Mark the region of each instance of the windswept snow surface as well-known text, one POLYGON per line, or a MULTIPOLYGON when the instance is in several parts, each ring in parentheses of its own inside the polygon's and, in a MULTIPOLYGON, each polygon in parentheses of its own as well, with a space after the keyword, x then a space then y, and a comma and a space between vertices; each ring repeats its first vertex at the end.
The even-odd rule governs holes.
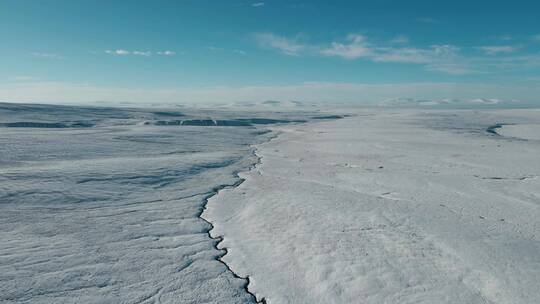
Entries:
POLYGON ((503 136, 518 138, 529 140, 533 140, 540 141, 540 124, 520 124, 516 125, 507 125, 501 126, 500 130, 497 130, 497 133, 503 136))
POLYGON ((0 303, 254 303, 254 298, 244 289, 248 281, 236 277, 219 259, 225 252, 215 248, 217 241, 208 235, 211 224, 200 218, 206 198, 214 194, 216 189, 240 182, 234 173, 248 167, 257 161, 251 145, 272 136, 251 125, 289 121, 287 114, 261 116, 245 111, 240 118, 236 113, 197 111, 186 114, 175 111, 4 104, 0 104, 0 303), (241 126, 211 126, 159 125, 158 121, 175 121, 188 119, 192 122, 211 119, 225 121, 232 118, 250 122, 241 126))
POLYGON ((229 249, 223 260, 238 274, 250 277, 249 290, 269 303, 518 303, 540 303, 540 145, 538 141, 496 135, 487 131, 494 124, 515 123, 539 124, 540 112, 531 110, 469 111, 374 110, 357 112, 355 116, 338 120, 273 128, 281 134, 271 141, 257 146, 261 163, 251 170, 239 175, 247 180, 236 188, 222 191, 210 200, 202 216, 214 224, 211 235, 225 237, 219 246, 229 249))

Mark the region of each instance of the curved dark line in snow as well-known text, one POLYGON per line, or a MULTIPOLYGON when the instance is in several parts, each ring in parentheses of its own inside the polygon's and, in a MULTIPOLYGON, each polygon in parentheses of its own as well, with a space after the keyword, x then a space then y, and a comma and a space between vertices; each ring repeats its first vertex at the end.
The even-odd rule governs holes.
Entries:
POLYGON ((501 137, 503 136, 496 131, 501 128, 505 125, 510 125, 506 123, 497 123, 488 127, 487 127, 485 131, 490 134, 493 135, 497 136, 501 136, 501 137))
MULTIPOLYGON (((261 157, 256 154, 256 147, 252 151, 252 155, 256 157, 257 160, 245 169, 233 172, 233 176, 238 180, 231 184, 226 184, 215 187, 203 198, 202 208, 197 217, 209 224, 211 228, 206 231, 210 239, 215 240, 214 248, 222 253, 215 259, 224 265, 233 275, 236 278, 244 280, 246 282, 243 288, 252 298, 255 303, 263 304, 267 304, 267 301, 265 297, 261 297, 261 300, 258 300, 256 295, 249 290, 250 279, 248 275, 244 277, 241 276, 231 269, 232 268, 221 259, 228 253, 227 247, 218 248, 218 245, 224 240, 223 236, 212 237, 211 232, 214 228, 214 224, 202 217, 207 207, 208 202, 210 198, 218 194, 222 190, 228 188, 236 188, 242 184, 246 179, 240 177, 238 173, 250 171, 262 163, 261 157)), ((278 137, 280 133, 278 132, 269 138, 264 142, 268 142, 278 137)), ((260 135, 273 132, 265 128, 266 132, 261 132, 260 135)), ((328 118, 331 119, 338 119, 336 118, 328 118)))
POLYGON ((485 131, 487 133, 491 136, 495 137, 499 139, 503 139, 513 141, 517 141, 524 142, 529 141, 528 139, 512 136, 507 136, 500 133, 499 132, 500 129, 505 126, 510 125, 517 125, 514 123, 498 123, 488 127, 485 131))
MULTIPOLYGON (((244 280, 246 282, 242 288, 251 296, 254 303, 267 304, 266 298, 262 297, 259 301, 256 295, 249 290, 250 280, 249 275, 244 277, 241 276, 231 269, 232 268, 221 259, 228 253, 227 247, 219 248, 218 245, 224 240, 223 236, 212 237, 211 232, 214 228, 214 225, 203 217, 203 214, 207 208, 207 205, 210 198, 218 194, 221 190, 229 188, 235 188, 241 185, 246 179, 240 177, 238 173, 253 170, 257 165, 261 164, 261 157, 256 154, 256 149, 252 149, 252 154, 257 160, 244 170, 238 170, 233 173, 233 176, 238 180, 231 184, 224 184, 213 188, 203 199, 203 203, 201 211, 197 216, 211 226, 206 232, 209 238, 216 241, 214 244, 215 249, 222 253, 215 259, 223 264, 233 275, 235 278, 244 280)), ((266 142, 270 141, 278 136, 278 133, 268 139, 266 142)))

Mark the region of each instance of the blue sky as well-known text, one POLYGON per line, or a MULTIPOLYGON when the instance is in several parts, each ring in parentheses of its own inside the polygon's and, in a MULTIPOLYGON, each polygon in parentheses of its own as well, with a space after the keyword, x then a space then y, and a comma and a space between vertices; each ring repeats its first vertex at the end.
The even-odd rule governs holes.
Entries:
POLYGON ((0 99, 4 101, 59 102, 127 101, 142 102, 221 102, 269 99, 368 102, 397 97, 429 98, 492 98, 537 101, 540 84, 540 4, 535 1, 362 1, 80 1, 32 1, 0 0, 0 99))

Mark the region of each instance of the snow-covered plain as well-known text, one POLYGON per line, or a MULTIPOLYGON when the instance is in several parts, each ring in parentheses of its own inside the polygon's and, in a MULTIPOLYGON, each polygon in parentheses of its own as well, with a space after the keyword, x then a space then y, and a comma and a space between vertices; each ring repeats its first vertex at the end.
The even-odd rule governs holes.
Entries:
POLYGON ((211 111, 123 109, 4 104, 0 105, 0 303, 254 303, 254 298, 245 289, 247 281, 237 277, 218 258, 225 253, 215 248, 217 241, 207 234, 212 225, 200 218, 206 199, 221 187, 238 183, 240 179, 233 174, 248 167, 257 161, 251 145, 271 136, 250 124, 287 121, 287 114, 233 113, 211 111))
POLYGON ((274 127, 279 137, 258 146, 257 154, 262 161, 253 169, 239 175, 247 180, 236 188, 225 189, 210 199, 203 217, 214 224, 211 235, 225 238, 218 246, 229 249, 223 259, 237 274, 250 277, 249 290, 259 298, 274 303, 540 303, 540 143, 529 126, 540 123, 540 110, 445 111, 399 110, 364 110, 342 120, 274 127))
POLYGON ((221 109, 132 109, 0 104, 0 303, 255 303, 253 294, 269 303, 538 303, 540 298, 540 211, 540 144, 535 131, 540 122, 540 110, 424 110, 412 109, 346 110, 354 115, 343 119, 308 108, 310 112, 279 111, 272 101, 270 109, 229 110, 221 109), (308 120, 307 124, 280 124, 308 120))

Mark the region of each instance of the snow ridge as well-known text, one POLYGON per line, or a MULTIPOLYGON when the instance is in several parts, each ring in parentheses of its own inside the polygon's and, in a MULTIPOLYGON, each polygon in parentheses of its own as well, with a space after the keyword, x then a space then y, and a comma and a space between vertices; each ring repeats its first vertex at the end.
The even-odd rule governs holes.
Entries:
MULTIPOLYGON (((232 274, 236 278, 246 280, 243 288, 253 299, 254 303, 267 304, 267 299, 261 296, 260 301, 256 295, 249 290, 250 280, 249 274, 244 277, 234 271, 223 259, 224 256, 228 254, 228 250, 225 246, 220 248, 219 244, 224 240, 224 236, 220 235, 216 236, 211 235, 214 228, 214 224, 204 217, 204 214, 207 209, 209 199, 218 194, 222 190, 236 188, 246 181, 246 179, 239 176, 239 172, 248 172, 254 169, 262 163, 262 158, 256 152, 256 148, 253 147, 252 154, 257 160, 245 170, 237 171, 233 173, 234 177, 238 179, 237 181, 231 184, 226 184, 215 187, 203 199, 203 203, 201 211, 198 217, 210 225, 210 228, 207 232, 209 238, 216 241, 214 244, 215 249, 223 253, 215 259, 223 264, 232 274)), ((279 136, 279 134, 275 134, 265 141, 268 142, 279 136)))

